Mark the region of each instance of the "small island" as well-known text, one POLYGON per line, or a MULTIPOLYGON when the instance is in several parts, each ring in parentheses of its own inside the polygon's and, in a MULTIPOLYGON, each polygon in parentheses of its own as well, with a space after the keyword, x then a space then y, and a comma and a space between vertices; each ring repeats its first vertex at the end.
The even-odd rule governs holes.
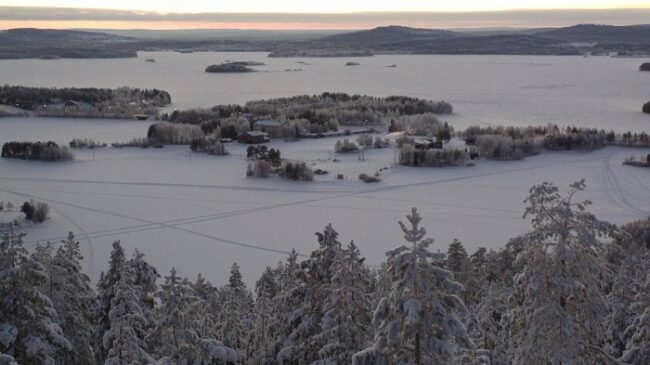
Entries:
POLYGON ((639 68, 639 71, 650 71, 650 62, 646 62, 646 63, 641 64, 639 68))
POLYGON ((645 113, 650 114, 650 101, 649 101, 643 105, 642 109, 643 113, 645 113))
POLYGON ((361 63, 355 62, 346 62, 345 66, 359 66, 360 64, 361 63))
POLYGON ((214 64, 206 67, 205 72, 212 73, 242 73, 255 72, 255 70, 243 64, 235 62, 230 63, 214 64))

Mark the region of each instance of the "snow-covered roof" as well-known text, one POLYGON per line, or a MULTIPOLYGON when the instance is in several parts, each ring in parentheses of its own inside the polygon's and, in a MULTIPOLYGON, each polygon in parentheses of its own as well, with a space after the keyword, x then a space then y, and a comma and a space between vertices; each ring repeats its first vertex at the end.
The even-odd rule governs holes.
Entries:
POLYGON ((261 136, 265 137, 270 135, 269 134, 265 132, 259 131, 249 131, 244 133, 250 136, 261 136))
POLYGON ((275 120, 260 120, 254 123, 258 126, 271 127, 278 127, 284 124, 284 122, 275 120))

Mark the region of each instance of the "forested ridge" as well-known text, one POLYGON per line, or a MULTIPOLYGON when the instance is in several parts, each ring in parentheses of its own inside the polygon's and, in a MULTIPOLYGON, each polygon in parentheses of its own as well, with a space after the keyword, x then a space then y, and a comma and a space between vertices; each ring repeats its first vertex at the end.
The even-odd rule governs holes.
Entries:
POLYGON ((585 185, 584 180, 571 184, 567 191, 547 182, 531 187, 523 217, 532 223, 529 232, 513 238, 497 251, 480 248, 469 254, 458 239, 448 245, 435 242, 423 227, 423 219, 415 208, 399 224, 405 241, 386 253, 386 261, 377 266, 369 266, 353 240, 346 244, 330 224, 317 234, 313 252, 307 256, 293 251, 274 267, 267 267, 252 288, 248 288, 236 262, 225 285, 214 285, 201 276, 189 280, 175 270, 160 274, 137 249, 129 258, 118 240, 114 243, 107 271, 102 273, 95 289, 82 271, 79 243, 72 233, 61 243, 44 243, 28 253, 22 242, 24 235, 11 228, 0 242, 0 364, 386 364, 545 364, 648 364, 650 349, 650 218, 619 227, 598 219, 589 212, 590 202, 579 200, 585 185))

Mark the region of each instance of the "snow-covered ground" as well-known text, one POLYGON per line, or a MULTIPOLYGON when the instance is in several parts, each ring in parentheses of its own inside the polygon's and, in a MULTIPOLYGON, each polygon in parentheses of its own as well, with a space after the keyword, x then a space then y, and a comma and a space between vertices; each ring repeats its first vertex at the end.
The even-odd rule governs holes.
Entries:
MULTIPOLYGON (((119 239, 131 254, 136 246, 164 273, 174 265, 182 275, 193 277, 200 271, 216 284, 224 284, 232 262, 238 261, 249 284, 253 283, 265 267, 285 258, 288 251, 294 248, 306 255, 316 246, 315 233, 331 222, 343 241, 354 240, 371 265, 384 261, 384 253, 402 241, 402 235, 397 223, 414 206, 418 207, 429 233, 436 241, 434 246, 443 251, 454 238, 459 238, 470 251, 480 246, 501 248, 510 237, 526 231, 530 224, 521 218, 528 189, 534 184, 550 180, 565 189, 569 183, 585 177, 588 191, 580 197, 594 201, 592 211, 601 219, 621 223, 650 216, 650 171, 621 165, 623 159, 632 154, 640 156, 650 152, 643 149, 608 148, 590 153, 568 152, 546 153, 518 162, 479 161, 475 166, 462 168, 412 168, 395 165, 395 149, 367 150, 363 162, 355 154, 334 156, 333 149, 336 138, 286 143, 278 141, 268 145, 280 149, 284 158, 308 160, 314 167, 330 171, 309 184, 278 180, 245 178, 245 145, 228 144, 230 155, 225 157, 190 154, 188 146, 168 146, 163 149, 111 148, 75 151, 77 158, 73 162, 55 163, 0 159, 0 199, 18 205, 28 198, 49 202, 52 219, 28 229, 26 240, 31 248, 38 242, 63 239, 69 230, 75 232, 82 243, 86 269, 95 281, 107 266, 112 241, 119 239), (359 173, 372 173, 384 167, 379 184, 365 184, 356 179, 359 173), (344 174, 345 180, 336 180, 336 174, 344 174)), ((96 120, 19 119, 0 118, 0 144, 10 140, 53 140, 66 144, 72 137, 89 138, 108 143, 144 136, 149 123, 96 120)))

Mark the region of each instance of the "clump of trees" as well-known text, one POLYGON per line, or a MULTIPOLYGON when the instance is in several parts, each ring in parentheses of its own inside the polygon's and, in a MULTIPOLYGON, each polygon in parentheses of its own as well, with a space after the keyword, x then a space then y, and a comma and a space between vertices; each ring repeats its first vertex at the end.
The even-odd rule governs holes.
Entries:
POLYGON ((147 134, 147 138, 163 144, 191 144, 192 141, 202 138, 205 134, 200 127, 195 125, 177 124, 166 122, 161 122, 150 125, 147 134))
POLYGON ((372 176, 365 173, 362 173, 358 176, 359 180, 360 180, 366 183, 371 183, 380 182, 381 180, 382 179, 377 176, 372 176))
POLYGON ((31 198, 30 201, 25 201, 21 207, 21 212, 25 214, 25 218, 34 222, 35 223, 41 223, 45 221, 49 216, 49 207, 47 203, 35 201, 31 198))
POLYGON ((271 164, 271 163, 265 160, 256 160, 256 161, 247 165, 246 176, 249 177, 260 177, 265 178, 269 177, 275 173, 275 170, 271 164))
POLYGON ((264 161, 268 162, 271 166, 275 167, 279 167, 282 161, 280 149, 269 148, 265 145, 256 146, 252 145, 247 148, 247 158, 251 160, 264 161))
POLYGON ((210 73, 240 73, 255 72, 255 70, 251 68, 246 66, 246 64, 227 62, 229 63, 215 64, 206 67, 205 72, 210 73))
POLYGON ((124 87, 115 89, 99 88, 46 88, 4 85, 0 87, 0 103, 15 106, 27 110, 41 112, 51 115, 55 115, 59 112, 64 113, 80 112, 78 108, 73 107, 68 110, 53 109, 52 105, 63 104, 70 101, 84 104, 83 111, 91 113, 107 113, 111 114, 144 112, 153 113, 150 108, 164 106, 171 103, 171 97, 168 92, 157 89, 143 89, 124 87))
POLYGON ((345 138, 345 139, 337 141, 335 144, 335 152, 338 153, 349 153, 358 151, 359 149, 358 145, 354 142, 349 140, 350 139, 345 138))
POLYGON ((399 150, 399 161, 401 165, 417 167, 433 167, 456 166, 463 166, 467 164, 468 156, 465 151, 457 149, 423 149, 417 148, 412 144, 407 143, 402 145, 399 150))
POLYGON ((115 142, 110 145, 115 148, 131 147, 150 148, 148 147, 159 148, 163 148, 164 146, 163 144, 152 138, 148 138, 134 138, 128 141, 122 142, 115 142))
POLYGON ((228 155, 228 151, 226 150, 225 145, 215 138, 200 137, 192 140, 190 144, 190 151, 200 153, 205 153, 209 155, 213 155, 220 156, 228 155))
POLYGON ((70 148, 86 148, 90 149, 107 147, 107 143, 101 143, 89 138, 73 138, 69 143, 70 148))
POLYGON ((498 135, 481 135, 476 137, 475 146, 480 156, 488 159, 505 160, 519 160, 529 156, 537 154, 539 151, 539 144, 536 140, 527 138, 525 139, 514 139, 510 136, 498 135))
POLYGON ((650 71, 650 63, 646 62, 647 63, 643 63, 639 66, 639 70, 642 71, 650 71))
POLYGON ((642 112, 645 113, 650 114, 650 101, 646 103, 645 103, 642 108, 642 112))
POLYGON ((407 135, 412 135, 434 137, 441 141, 446 142, 450 140, 453 134, 453 128, 445 122, 444 123, 439 120, 436 115, 429 113, 422 114, 401 116, 394 119, 391 119, 388 130, 390 132, 403 132, 407 135))
MULTIPOLYGON (((390 118, 400 119, 406 116, 424 114, 447 114, 452 112, 453 108, 449 103, 442 101, 438 102, 400 96, 393 96, 382 98, 376 97, 325 92, 319 95, 304 95, 285 98, 269 99, 249 102, 244 105, 218 105, 210 109, 195 109, 183 111, 175 111, 170 114, 163 114, 161 119, 176 123, 195 124, 205 126, 206 130, 226 127, 228 119, 243 119, 247 123, 247 128, 251 128, 254 121, 265 119, 281 120, 287 122, 286 128, 282 132, 282 136, 286 138, 299 138, 302 133, 323 133, 329 131, 337 131, 340 126, 366 126, 383 124, 390 118)), ((239 133, 243 132, 241 128, 237 128, 239 133)))
POLYGON ((388 139, 383 139, 379 136, 375 136, 375 138, 368 134, 361 134, 357 139, 357 143, 361 146, 368 148, 373 148, 378 149, 388 147, 390 143, 388 139))
POLYGON ((67 146, 60 146, 56 143, 51 141, 45 142, 20 142, 12 141, 4 144, 2 148, 2 152, 1 156, 4 158, 15 158, 31 160, 50 161, 58 161, 73 160, 75 156, 67 146))
POLYGON ((581 129, 573 128, 564 133, 551 133, 545 136, 543 146, 549 150, 585 150, 589 151, 602 148, 606 146, 608 142, 608 137, 606 133, 591 129, 581 129))
POLYGON ((313 181, 313 172, 311 168, 305 162, 301 161, 292 162, 287 160, 278 170, 278 175, 284 179, 298 181, 313 181))

